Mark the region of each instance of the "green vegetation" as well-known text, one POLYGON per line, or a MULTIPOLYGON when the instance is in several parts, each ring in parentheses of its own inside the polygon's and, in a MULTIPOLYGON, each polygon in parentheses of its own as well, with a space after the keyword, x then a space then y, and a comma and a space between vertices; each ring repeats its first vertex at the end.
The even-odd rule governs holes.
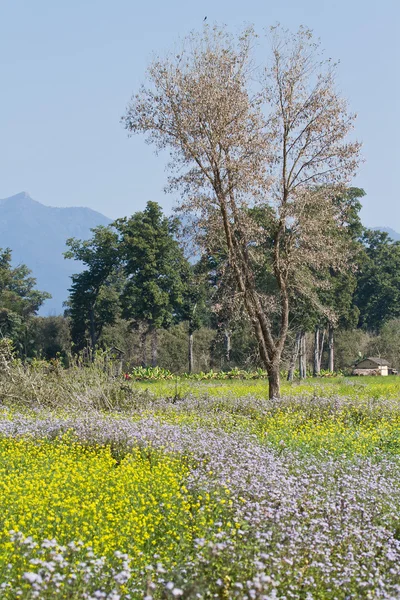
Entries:
POLYGON ((4 250, 0 248, 0 333, 1 337, 11 338, 20 355, 25 356, 31 352, 31 339, 30 330, 33 317, 46 299, 50 297, 48 293, 35 290, 36 279, 31 276, 31 271, 24 265, 13 267, 11 263, 12 253, 9 248, 4 250))
MULTIPOLYGON (((373 376, 359 378, 339 376, 324 378, 311 378, 301 381, 285 382, 281 385, 284 397, 306 397, 304 398, 343 396, 355 398, 397 399, 400 395, 400 380, 399 376, 377 377, 373 376)), ((183 397, 189 394, 196 396, 207 396, 218 397, 228 394, 233 397, 252 396, 265 399, 268 395, 268 383, 265 378, 257 380, 252 378, 242 380, 234 378, 230 379, 223 374, 223 377, 208 377, 198 381, 190 379, 173 377, 156 381, 152 380, 136 382, 136 386, 141 390, 146 390, 158 397, 171 397, 176 394, 183 397)))

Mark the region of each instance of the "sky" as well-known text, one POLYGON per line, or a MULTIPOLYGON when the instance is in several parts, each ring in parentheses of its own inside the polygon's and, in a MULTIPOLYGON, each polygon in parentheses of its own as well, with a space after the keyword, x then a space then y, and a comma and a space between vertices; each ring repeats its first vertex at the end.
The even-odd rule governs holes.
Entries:
POLYGON ((225 24, 233 32, 238 32, 245 24, 254 23, 259 32, 278 22, 294 31, 302 24, 312 28, 330 57, 339 60, 338 87, 357 114, 356 135, 363 144, 364 162, 354 183, 368 192, 363 202, 362 218, 366 226, 389 226, 400 231, 400 198, 397 174, 400 169, 399 126, 400 87, 400 0, 287 0, 280 2, 261 0, 146 1, 121 0, 0 0, 0 199, 25 190, 36 200, 50 206, 87 206, 114 219, 143 209, 148 200, 158 201, 168 213, 178 198, 164 194, 167 176, 164 157, 157 157, 141 137, 128 138, 120 120, 131 97, 144 79, 145 70, 154 53, 161 53, 190 31, 202 28, 205 15, 209 23, 225 24))

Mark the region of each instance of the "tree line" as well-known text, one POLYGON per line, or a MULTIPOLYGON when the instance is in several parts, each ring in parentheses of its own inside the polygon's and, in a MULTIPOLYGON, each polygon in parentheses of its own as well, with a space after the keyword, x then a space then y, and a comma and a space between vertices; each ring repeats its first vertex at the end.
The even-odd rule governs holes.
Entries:
MULTIPOLYGON (((181 238, 185 229, 176 217, 166 217, 157 203, 149 202, 146 207, 129 218, 119 219, 109 226, 94 229, 90 240, 69 239, 65 258, 83 262, 84 270, 73 277, 64 317, 36 317, 37 311, 49 294, 35 290, 35 280, 24 265, 15 268, 11 267, 11 250, 2 251, 0 261, 0 335, 12 338, 20 355, 26 358, 42 356, 48 359, 86 351, 88 357, 94 357, 96 350, 116 346, 124 352, 125 361, 131 365, 160 365, 180 372, 218 368, 263 366, 251 324, 229 268, 227 255, 222 252, 187 258, 181 238)), ((282 361, 290 380, 296 372, 301 378, 311 371, 317 376, 322 369, 349 368, 363 354, 385 354, 397 367, 399 362, 400 320, 400 244, 391 240, 386 233, 363 228, 359 214, 363 189, 349 188, 340 202, 346 206, 347 232, 353 244, 354 260, 352 268, 345 272, 328 271, 325 275, 325 285, 318 291, 324 310, 302 297, 294 298, 291 305, 288 337, 282 361)), ((273 295, 275 283, 262 270, 258 286, 273 295)))

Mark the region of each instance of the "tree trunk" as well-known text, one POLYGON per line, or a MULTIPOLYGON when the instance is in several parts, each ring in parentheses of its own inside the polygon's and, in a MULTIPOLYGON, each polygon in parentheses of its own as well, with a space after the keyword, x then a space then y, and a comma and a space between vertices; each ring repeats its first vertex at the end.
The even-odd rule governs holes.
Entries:
POLYGON ((300 340, 299 363, 299 373, 300 379, 305 379, 307 375, 306 368, 306 340, 305 333, 303 330, 300 335, 300 340))
POLYGON ((231 344, 231 333, 229 330, 225 329, 224 333, 225 339, 225 357, 227 366, 231 365, 230 364, 231 344))
POLYGON ((188 354, 189 370, 189 374, 192 374, 194 369, 193 350, 193 333, 190 329, 189 332, 189 337, 188 354))
POLYGON ((322 359, 323 355, 325 338, 326 331, 327 330, 323 329, 321 339, 320 346, 319 363, 321 369, 322 359))
POLYGON ((306 338, 306 332, 303 332, 303 378, 306 379, 307 377, 307 357, 306 338))
POLYGON ((313 372, 313 376, 317 378, 320 374, 320 332, 318 324, 315 328, 314 335, 314 353, 313 372))
POLYGON ((328 369, 330 372, 334 372, 334 330, 333 326, 329 325, 328 338, 328 348, 329 352, 328 363, 328 369))
POLYGON ((157 366, 158 356, 158 335, 157 328, 154 327, 152 330, 151 343, 151 365, 153 368, 157 366))
POLYGON ((294 346, 290 362, 287 379, 289 381, 293 381, 295 367, 299 352, 300 341, 301 337, 301 333, 297 332, 294 346))
POLYGON ((144 368, 147 367, 147 331, 146 329, 141 332, 140 339, 141 343, 142 361, 142 365, 144 368))
POLYGON ((90 314, 90 328, 91 350, 91 361, 94 362, 95 358, 96 346, 96 342, 97 342, 95 329, 94 312, 94 307, 92 307, 91 306, 89 316, 90 314))
POLYGON ((275 339, 269 322, 265 315, 264 309, 260 301, 257 291, 254 273, 251 263, 245 233, 241 230, 238 237, 231 224, 228 207, 228 202, 234 210, 235 227, 239 222, 232 190, 227 196, 223 192, 220 179, 215 184, 215 191, 219 202, 230 260, 239 290, 243 295, 243 302, 253 327, 258 344, 261 359, 273 381, 272 392, 275 397, 279 397, 280 392, 279 369, 281 358, 287 335, 289 323, 289 297, 286 279, 280 267, 280 237, 283 225, 282 223, 275 237, 274 256, 274 269, 280 292, 280 299, 281 315, 279 333, 275 339), (278 376, 272 374, 278 369, 278 376))
POLYGON ((270 366, 268 370, 269 390, 269 399, 280 398, 280 376, 279 363, 270 366))

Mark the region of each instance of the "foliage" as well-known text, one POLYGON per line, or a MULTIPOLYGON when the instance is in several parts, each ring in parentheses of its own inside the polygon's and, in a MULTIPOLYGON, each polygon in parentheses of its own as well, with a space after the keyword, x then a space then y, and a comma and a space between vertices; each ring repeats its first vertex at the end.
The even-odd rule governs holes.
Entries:
POLYGON ((182 277, 183 267, 186 266, 182 251, 174 237, 176 223, 164 216, 160 206, 154 202, 148 202, 144 211, 135 213, 132 217, 117 220, 115 225, 121 235, 121 252, 124 262, 127 279, 122 296, 123 312, 125 318, 135 323, 142 322, 151 328, 158 328, 167 327, 173 323, 178 308, 182 303, 183 286, 182 277))
POLYGON ((75 350, 79 351, 88 346, 88 336, 93 354, 104 325, 114 323, 119 313, 119 297, 121 289, 121 284, 119 272, 118 235, 111 227, 100 226, 92 230, 94 234, 90 240, 83 241, 72 238, 66 241, 70 249, 64 254, 65 258, 83 262, 86 268, 83 272, 72 276, 72 283, 68 304, 67 313, 71 320, 71 335, 75 350))
POLYGON ((37 312, 45 300, 51 297, 47 292, 41 292, 35 289, 36 283, 36 279, 30 276, 31 272, 25 265, 20 265, 14 268, 11 264, 12 256, 11 250, 8 248, 4 250, 0 248, 0 336, 12 339, 16 348, 22 356, 30 353, 30 341, 28 333, 28 325, 30 320, 37 312))
MULTIPOLYGON (((159 364, 177 374, 185 373, 188 369, 188 336, 190 335, 188 323, 181 323, 159 333, 159 364)), ((193 359, 194 367, 193 372, 197 372, 201 370, 208 370, 214 366, 216 362, 216 358, 212 351, 212 345, 215 335, 215 331, 209 328, 202 327, 193 333, 194 340, 193 349, 193 359)))
POLYGON ((0 301, 1 307, 15 313, 24 319, 35 315, 38 310, 43 303, 50 295, 46 292, 41 292, 35 289, 36 279, 30 276, 31 272, 25 265, 20 265, 16 267, 12 267, 11 262, 12 257, 11 250, 8 248, 4 250, 0 248, 0 301))
POLYGON ((388 360, 391 367, 399 370, 400 366, 400 318, 396 318, 385 322, 382 327, 379 334, 371 338, 368 347, 368 356, 381 356, 388 360))
POLYGON ((351 369, 358 361, 367 356, 376 356, 376 354, 370 352, 371 335, 360 329, 353 329, 345 330, 339 329, 335 335, 335 360, 336 368, 346 370, 351 369))
POLYGON ((31 339, 31 354, 49 360, 61 356, 67 364, 68 358, 71 353, 71 342, 70 329, 68 320, 61 316, 50 316, 48 317, 37 317, 30 322, 29 335, 31 339))
POLYGON ((250 380, 255 379, 267 379, 269 374, 261 369, 251 372, 235 368, 228 371, 214 371, 194 373, 195 374, 185 373, 179 376, 175 375, 166 369, 163 369, 159 367, 151 368, 145 368, 139 367, 133 369, 129 374, 130 378, 137 381, 144 381, 148 380, 155 381, 170 380, 174 379, 181 380, 206 381, 211 380, 217 380, 222 381, 232 379, 250 380))
POLYGON ((360 325, 366 329, 378 332, 384 323, 400 316, 400 243, 391 241, 387 234, 379 231, 366 230, 363 239, 365 247, 365 258, 360 267, 355 302, 360 312, 360 325))
POLYGON ((201 271, 198 264, 193 266, 188 263, 183 263, 182 276, 184 283, 183 299, 179 314, 179 319, 188 323, 188 333, 190 335, 197 331, 203 326, 209 324, 210 320, 210 313, 207 304, 207 300, 209 296, 208 283, 204 275, 201 271))
POLYGON ((149 380, 154 381, 163 380, 167 379, 168 380, 174 379, 174 376, 169 370, 158 367, 135 367, 127 376, 128 378, 139 381, 144 381, 149 380))

